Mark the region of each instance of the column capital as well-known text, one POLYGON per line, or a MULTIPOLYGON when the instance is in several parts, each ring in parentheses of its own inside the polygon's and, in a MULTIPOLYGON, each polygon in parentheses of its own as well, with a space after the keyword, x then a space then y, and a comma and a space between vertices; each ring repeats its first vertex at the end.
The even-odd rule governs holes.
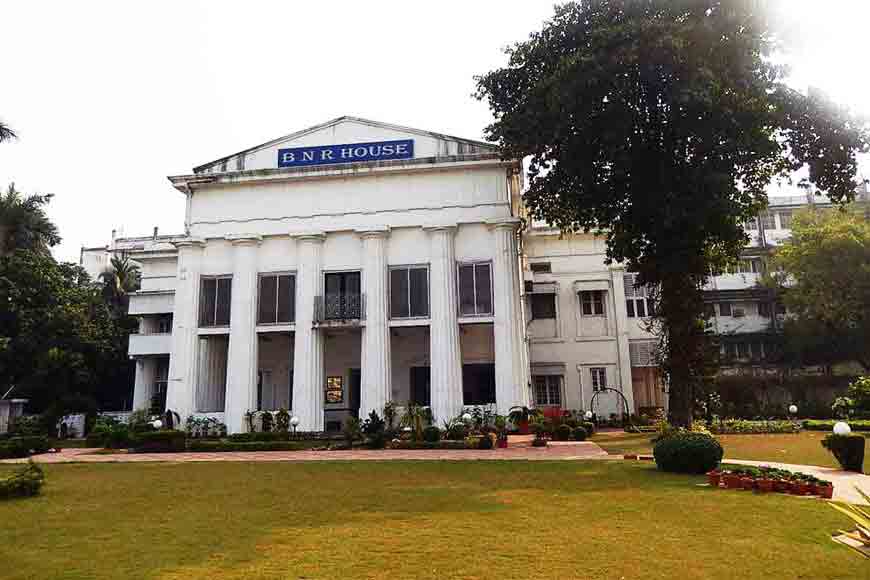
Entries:
POLYGON ((326 238, 326 233, 319 230, 315 230, 311 231, 290 233, 290 237, 295 239, 300 242, 313 243, 323 243, 326 238))
POLYGON ((442 232, 453 233, 458 228, 457 224, 438 224, 436 225, 423 226, 423 230, 428 233, 437 233, 442 232))
POLYGON ((384 238, 389 236, 390 232, 390 227, 385 225, 383 226, 375 226, 367 228, 354 230, 356 234, 360 236, 362 239, 371 238, 384 238))
POLYGON ((177 249, 188 248, 198 249, 202 249, 206 246, 206 241, 201 238, 196 238, 190 237, 173 241, 172 243, 177 249))
POLYGON ((231 243, 232 245, 237 246, 260 245, 262 242, 262 238, 260 235, 248 234, 238 234, 234 235, 229 235, 225 236, 225 240, 231 243))
POLYGON ((522 221, 520 218, 514 217, 507 217, 503 218, 499 218, 489 219, 485 222, 488 227, 492 229, 509 229, 514 231, 518 229, 522 221))

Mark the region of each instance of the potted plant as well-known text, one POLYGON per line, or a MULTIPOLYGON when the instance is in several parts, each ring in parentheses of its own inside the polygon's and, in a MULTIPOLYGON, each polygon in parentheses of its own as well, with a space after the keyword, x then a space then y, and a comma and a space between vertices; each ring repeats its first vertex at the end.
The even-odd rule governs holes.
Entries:
POLYGON ((507 421, 505 417, 500 415, 496 415, 494 422, 497 434, 497 448, 503 449, 508 447, 507 428, 507 421))
POLYGON ((753 478, 751 474, 747 473, 740 476, 740 484, 742 489, 748 491, 752 491, 754 487, 755 483, 755 479, 753 478))
POLYGON ((827 499, 832 499, 833 491, 833 486, 832 482, 824 480, 817 480, 815 484, 815 493, 822 498, 827 499))
POLYGON ((520 434, 529 434, 529 423, 540 415, 540 411, 523 406, 515 406, 510 409, 508 417, 517 428, 520 434))
POLYGON ((734 471, 727 471, 723 472, 722 479, 724 483, 726 488, 731 489, 736 489, 741 487, 741 483, 740 480, 741 476, 738 472, 734 471))
POLYGON ((769 478, 767 475, 762 475, 757 481, 757 488, 759 492, 766 493, 774 491, 774 480, 769 478))

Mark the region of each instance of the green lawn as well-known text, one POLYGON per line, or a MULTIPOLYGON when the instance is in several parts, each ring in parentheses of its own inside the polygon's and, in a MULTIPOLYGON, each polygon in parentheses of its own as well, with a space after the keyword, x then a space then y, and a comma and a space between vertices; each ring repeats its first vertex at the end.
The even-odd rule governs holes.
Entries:
POLYGON ((867 562, 829 540, 830 532, 849 523, 823 502, 778 495, 759 495, 697 487, 704 478, 663 474, 647 463, 595 461, 573 462, 359 462, 299 463, 73 464, 47 467, 48 483, 41 497, 0 503, 0 577, 7 578, 341 578, 630 578, 690 580, 712 578, 866 578, 867 562))
MULTIPOLYGON (((789 463, 834 467, 838 467, 836 460, 820 443, 827 433, 818 431, 803 431, 797 434, 733 435, 717 435, 724 448, 726 458, 789 463)), ((647 454, 652 453, 651 434, 615 433, 613 434, 597 434, 591 439, 610 454, 641 453, 647 454)), ((865 471, 870 471, 870 442, 865 447, 865 471)))

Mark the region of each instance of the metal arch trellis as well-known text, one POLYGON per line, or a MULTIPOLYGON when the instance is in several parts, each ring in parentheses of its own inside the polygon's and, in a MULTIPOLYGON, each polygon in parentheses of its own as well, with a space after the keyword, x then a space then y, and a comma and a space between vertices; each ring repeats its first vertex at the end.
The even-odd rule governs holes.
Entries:
POLYGON ((597 387, 590 401, 590 410, 594 413, 596 399, 599 394, 610 391, 616 393, 622 401, 625 411, 625 417, 628 422, 628 426, 632 428, 634 427, 631 421, 631 415, 627 399, 621 391, 611 387, 597 387))

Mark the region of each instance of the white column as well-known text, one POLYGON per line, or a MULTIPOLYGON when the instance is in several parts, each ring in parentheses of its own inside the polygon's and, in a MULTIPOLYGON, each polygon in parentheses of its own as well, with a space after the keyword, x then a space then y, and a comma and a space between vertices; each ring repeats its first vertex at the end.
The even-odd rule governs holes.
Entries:
POLYGON ((245 431, 244 415, 248 410, 256 410, 256 374, 257 344, 255 328, 255 313, 257 302, 257 249, 261 242, 260 236, 237 236, 228 239, 234 246, 230 320, 230 333, 227 360, 227 373, 225 407, 225 421, 229 433, 236 433, 245 431))
MULTIPOLYGON (((627 316, 624 280, 625 271, 622 266, 614 265, 611 269, 611 275, 614 301, 613 308, 617 345, 616 386, 626 398, 630 414, 635 412, 629 348, 629 334, 628 330, 629 320, 627 316)), ((617 400, 617 412, 624 412, 624 404, 622 400, 617 400)))
POLYGON ((315 297, 321 294, 322 283, 321 262, 322 247, 325 237, 324 233, 312 233, 297 236, 297 265, 296 327, 294 345, 294 377, 292 409, 294 414, 300 419, 299 430, 306 431, 322 431, 324 427, 324 369, 322 336, 319 329, 314 326, 315 297))
POLYGON ((461 413, 463 405, 461 351, 459 337, 458 310, 454 240, 455 226, 426 228, 430 235, 431 248, 430 257, 430 335, 431 409, 437 424, 455 417, 461 413))
POLYGON ((145 357, 136 359, 132 410, 146 409, 150 408, 153 391, 156 361, 145 357))
POLYGON ((201 239, 189 238, 175 242, 178 252, 177 281, 174 299, 175 307, 173 323, 169 376, 167 388, 167 408, 176 411, 181 417, 182 421, 195 410, 195 400, 196 382, 199 298, 199 283, 203 249, 206 243, 201 239))
POLYGON ((520 277, 517 248, 516 232, 520 222, 519 218, 505 218, 487 222, 492 231, 494 246, 493 272, 495 373, 496 385, 496 405, 498 414, 507 414, 512 406, 529 406, 528 378, 529 374, 522 309, 520 302, 520 277))
POLYGON ((387 239, 389 232, 388 227, 383 227, 359 232, 363 242, 363 277, 366 313, 363 334, 361 369, 361 389, 359 415, 363 419, 373 410, 382 416, 384 405, 391 399, 391 365, 390 330, 388 322, 389 304, 388 290, 389 286, 387 259, 387 239))

